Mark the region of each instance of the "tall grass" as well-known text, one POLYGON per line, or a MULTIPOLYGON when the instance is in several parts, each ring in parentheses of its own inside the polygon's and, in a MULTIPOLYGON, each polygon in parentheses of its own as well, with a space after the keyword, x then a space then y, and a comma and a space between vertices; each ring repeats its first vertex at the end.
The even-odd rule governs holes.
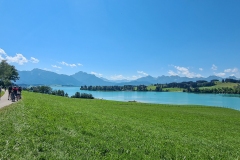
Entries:
POLYGON ((189 106, 145 104, 141 103, 120 102, 100 100, 72 99, 63 97, 33 93, 23 92, 23 100, 10 106, 0 110, 0 159, 240 159, 240 112, 235 110, 215 107, 189 106))
POLYGON ((3 96, 5 92, 3 91, 0 92, 0 97, 2 97, 3 96))

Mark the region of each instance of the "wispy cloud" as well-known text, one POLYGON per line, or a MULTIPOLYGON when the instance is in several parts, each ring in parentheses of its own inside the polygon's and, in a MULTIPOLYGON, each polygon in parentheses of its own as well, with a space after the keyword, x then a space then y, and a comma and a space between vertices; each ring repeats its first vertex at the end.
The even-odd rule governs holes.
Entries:
POLYGON ((59 63, 62 65, 66 65, 64 66, 72 67, 83 66, 83 65, 79 63, 76 64, 72 63, 74 64, 67 63, 63 61, 59 63))
POLYGON ((234 73, 238 72, 238 68, 233 68, 231 69, 225 69, 224 72, 227 73, 234 73))
POLYGON ((115 76, 111 76, 110 79, 111 80, 133 80, 137 79, 137 76, 127 77, 126 77, 122 75, 113 75, 115 76))
POLYGON ((142 71, 137 71, 138 74, 141 74, 145 76, 148 76, 148 74, 142 71))
POLYGON ((193 73, 195 72, 190 72, 188 68, 184 67, 176 66, 173 67, 176 69, 176 72, 175 72, 171 70, 169 70, 168 74, 172 76, 176 76, 176 75, 180 76, 184 76, 190 78, 197 77, 201 77, 201 74, 193 73))
POLYGON ((139 75, 135 76, 137 75, 129 76, 124 76, 120 74, 118 75, 110 76, 110 78, 108 79, 113 80, 135 80, 142 77, 142 76, 139 75))
POLYGON ((56 68, 61 69, 61 67, 56 65, 52 65, 53 68, 56 68))
POLYGON ((1 48, 0 49, 0 55, 6 55, 5 51, 1 48))
POLYGON ((102 77, 103 75, 104 74, 93 72, 90 73, 98 77, 102 77))
POLYGON ((30 62, 34 63, 38 63, 39 61, 39 60, 33 57, 31 57, 30 62))
POLYGON ((146 73, 143 71, 137 71, 137 75, 128 76, 124 76, 121 74, 110 76, 110 78, 108 79, 113 80, 134 80, 150 75, 146 73))
POLYGON ((203 68, 199 68, 200 71, 203 71, 203 68))
POLYGON ((171 70, 169 70, 168 74, 171 76, 177 76, 178 74, 171 70))
POLYGON ((0 61, 4 60, 5 59, 1 56, 6 56, 6 54, 4 50, 0 48, 0 61))
POLYGON ((214 71, 214 75, 218 76, 219 77, 223 77, 227 74, 222 72, 218 73, 215 73, 214 71))
POLYGON ((211 68, 213 71, 214 69, 214 71, 218 69, 218 67, 217 66, 213 64, 211 68))
POLYGON ((16 63, 20 65, 24 65, 22 64, 30 62, 33 63, 38 63, 39 61, 39 60, 33 57, 32 56, 29 60, 24 56, 22 55, 24 54, 18 53, 17 52, 15 56, 9 56, 1 47, 0 49, 0 60, 7 60, 7 62, 12 63, 16 63))

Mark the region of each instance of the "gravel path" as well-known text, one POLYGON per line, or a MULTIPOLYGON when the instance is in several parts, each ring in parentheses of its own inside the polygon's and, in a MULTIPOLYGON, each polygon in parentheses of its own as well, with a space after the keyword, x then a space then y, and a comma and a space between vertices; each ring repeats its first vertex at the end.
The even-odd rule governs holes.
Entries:
POLYGON ((0 109, 13 103, 11 100, 8 100, 8 91, 6 91, 4 95, 0 98, 0 109))

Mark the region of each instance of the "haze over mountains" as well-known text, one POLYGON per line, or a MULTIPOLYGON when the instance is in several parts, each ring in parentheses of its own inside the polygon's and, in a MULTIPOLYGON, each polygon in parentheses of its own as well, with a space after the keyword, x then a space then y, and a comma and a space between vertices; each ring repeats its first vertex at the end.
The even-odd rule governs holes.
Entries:
MULTIPOLYGON (((37 85, 54 85, 75 86, 80 86, 85 85, 89 86, 90 85, 94 86, 99 85, 99 86, 120 85, 147 85, 159 83, 160 84, 175 82, 193 81, 202 80, 210 81, 214 79, 222 80, 222 78, 220 77, 214 76, 210 76, 206 78, 202 77, 198 78, 192 78, 176 76, 162 76, 156 77, 148 76, 144 77, 131 81, 126 80, 114 81, 109 80, 102 78, 96 77, 95 75, 86 73, 81 71, 78 72, 72 75, 57 74, 57 73, 49 71, 38 69, 34 69, 31 71, 19 71, 19 75, 20 79, 16 82, 16 84, 37 85)), ((229 78, 236 79, 236 77, 235 77, 231 77, 229 78)))

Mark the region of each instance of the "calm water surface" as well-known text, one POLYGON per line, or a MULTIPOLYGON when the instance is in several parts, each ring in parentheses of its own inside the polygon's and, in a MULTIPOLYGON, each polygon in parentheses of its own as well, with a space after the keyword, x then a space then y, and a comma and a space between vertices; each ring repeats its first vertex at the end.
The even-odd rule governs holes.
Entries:
POLYGON ((89 93, 93 95, 93 97, 101 99, 111 100, 122 101, 132 101, 134 100, 140 102, 148 103, 169 104, 182 104, 180 105, 189 104, 203 105, 210 106, 216 106, 230 108, 240 110, 240 97, 239 95, 235 95, 213 94, 196 94, 192 93, 174 92, 141 92, 133 91, 135 92, 127 91, 103 92, 104 91, 92 91, 80 90, 80 87, 51 87, 55 90, 59 90, 57 89, 63 90, 68 93, 69 97, 73 95, 77 92, 84 93, 89 93))

